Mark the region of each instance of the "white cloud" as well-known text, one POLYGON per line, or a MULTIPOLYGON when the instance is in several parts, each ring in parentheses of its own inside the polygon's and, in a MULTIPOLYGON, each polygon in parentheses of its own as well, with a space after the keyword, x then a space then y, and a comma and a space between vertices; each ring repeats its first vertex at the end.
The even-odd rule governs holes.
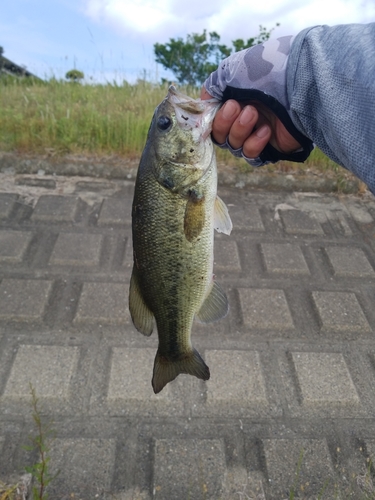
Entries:
POLYGON ((60 6, 59 15, 55 16, 54 9, 45 9, 42 2, 34 2, 30 0, 21 14, 6 9, 0 22, 1 44, 5 49, 6 56, 18 63, 27 65, 28 69, 41 76, 51 73, 63 76, 67 70, 76 65, 88 76, 92 75, 97 79, 103 79, 105 74, 116 79, 124 77, 134 79, 146 72, 157 79, 164 75, 162 67, 155 63, 153 49, 154 42, 166 43, 172 37, 184 37, 190 33, 201 33, 203 29, 219 32, 223 44, 230 45, 232 40, 239 38, 247 39, 258 34, 260 24, 271 30, 279 22, 281 27, 275 29, 274 35, 294 34, 306 27, 318 24, 331 24, 375 21, 375 0, 263 0, 259 2, 248 0, 86 0, 57 0, 56 4, 60 6), (68 30, 63 31, 62 26, 67 26, 68 30))
POLYGON ((136 32, 143 33, 154 30, 173 21, 174 16, 171 12, 169 0, 158 0, 158 2, 151 0, 88 0, 86 3, 86 12, 89 16, 97 21, 109 22, 117 27, 136 32))
POLYGON ((117 32, 126 36, 139 34, 144 41, 166 41, 172 37, 180 36, 184 37, 187 33, 200 32, 204 29, 217 31, 226 43, 235 38, 247 38, 257 34, 259 25, 264 25, 269 29, 279 22, 281 27, 278 33, 295 33, 306 27, 318 24, 334 24, 354 22, 367 22, 375 20, 375 5, 373 0, 307 0, 265 0, 261 2, 251 2, 247 0, 234 0, 230 2, 222 0, 192 0, 185 2, 178 0, 111 0, 85 0, 87 15, 98 22, 103 22, 116 28, 117 32))

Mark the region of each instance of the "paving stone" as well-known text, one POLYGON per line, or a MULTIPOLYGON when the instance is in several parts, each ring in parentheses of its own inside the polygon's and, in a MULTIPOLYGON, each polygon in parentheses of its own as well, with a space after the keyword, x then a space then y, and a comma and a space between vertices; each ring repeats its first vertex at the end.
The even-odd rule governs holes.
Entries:
POLYGON ((133 251, 132 240, 132 236, 131 234, 127 234, 126 242, 122 265, 124 268, 128 268, 132 269, 133 265, 133 251))
POLYGON ((263 376, 259 353, 255 351, 250 351, 208 350, 205 354, 206 363, 210 367, 211 375, 210 379, 207 383, 207 397, 208 403, 220 401, 236 401, 242 404, 266 404, 267 400, 265 384, 263 376))
POLYGON ((340 225, 345 236, 352 236, 353 232, 349 224, 348 223, 346 218, 344 214, 340 213, 338 213, 337 217, 339 221, 340 225))
POLYGON ((215 240, 214 257, 214 270, 236 271, 240 271, 241 267, 239 255, 237 242, 232 240, 217 239, 215 240))
POLYGON ((350 226, 344 213, 343 213, 339 211, 327 211, 326 214, 327 218, 331 223, 334 227, 338 225, 339 227, 340 232, 341 232, 346 236, 352 236, 353 232, 350 226))
POLYGON ((300 247, 289 243, 276 244, 272 243, 261 243, 261 249, 265 265, 267 272, 277 274, 308 275, 310 274, 309 270, 300 247))
POLYGON ((313 218, 308 214, 304 212, 297 210, 284 210, 279 212, 281 218, 285 228, 286 233, 291 234, 311 234, 320 235, 325 234, 321 226, 317 220, 313 218))
POLYGON ((78 234, 60 233, 54 247, 49 263, 51 265, 84 266, 99 266, 102 244, 103 236, 98 234, 78 234))
POLYGON ((96 498, 107 498, 106 493, 110 491, 115 459, 116 444, 114 439, 78 438, 58 438, 53 440, 50 446, 49 457, 50 457, 49 470, 52 476, 56 474, 56 476, 51 482, 47 489, 48 498, 62 498, 71 499, 92 500, 96 498))
POLYGON ((109 181, 101 180, 90 180, 88 181, 80 181, 76 183, 75 190, 78 191, 89 191, 100 192, 113 189, 113 183, 109 181))
POLYGON ((6 193, 0 193, 0 220, 7 219, 11 213, 13 209, 14 205, 18 198, 18 194, 6 193))
POLYGON ((28 247, 32 238, 32 233, 28 232, 12 231, 0 231, 0 263, 17 263, 21 262, 28 247))
POLYGON ((140 487, 133 487, 135 488, 130 488, 124 491, 123 490, 118 492, 116 491, 112 496, 117 500, 152 500, 152 498, 149 491, 145 489, 141 489, 140 487))
POLYGON ((263 486, 263 482, 264 478, 259 471, 254 471, 248 472, 245 467, 237 466, 232 467, 228 467, 226 475, 226 484, 225 491, 221 499, 236 500, 266 500, 266 497, 263 486))
POLYGON ((110 198, 104 200, 101 208, 98 221, 98 225, 101 226, 116 224, 124 224, 128 222, 131 215, 131 204, 132 200, 125 198, 110 198))
POLYGON ((373 218, 367 209, 363 204, 352 202, 349 201, 346 205, 351 215, 356 222, 364 224, 369 224, 373 222, 374 220, 373 218))
POLYGON ((0 285, 0 319, 4 320, 23 321, 40 321, 43 316, 52 287, 52 281, 42 280, 3 279, 0 285))
POLYGON ((373 464, 375 463, 375 439, 367 439, 365 440, 366 450, 373 464))
POLYGON ((285 295, 283 290, 259 289, 248 289, 242 288, 238 290, 244 325, 253 329, 287 329, 294 328, 293 321, 289 309, 285 295))
POLYGON ((79 353, 77 347, 36 345, 20 345, 14 360, 8 380, 5 388, 4 397, 20 399, 30 399, 30 382, 36 392, 38 398, 69 399, 71 378, 76 367, 79 353))
MULTIPOLYGON (((6 478, 4 474, 4 470, 6 461, 6 450, 4 449, 5 437, 0 435, 0 495, 3 494, 2 493, 2 487, 4 482, 8 482, 10 478, 6 478)), ((12 500, 11 498, 5 496, 4 500, 12 500)), ((0 500, 1 499, 3 498, 0 496, 0 500)))
POLYGON ((334 499, 335 489, 334 473, 332 463, 327 444, 325 440, 303 439, 266 439, 262 441, 266 462, 268 481, 272 499, 288 499, 290 491, 294 486, 295 498, 306 499, 315 498, 334 499), (324 497, 319 496, 324 490, 324 497))
POLYGON ((130 318, 128 310, 128 289, 129 285, 116 283, 85 283, 83 286, 75 319, 75 323, 85 323, 122 324, 128 322, 130 318))
POLYGON ((335 292, 317 291, 312 293, 313 299, 317 309, 320 318, 322 331, 327 331, 344 332, 348 331, 357 332, 369 332, 371 329, 354 293, 350 292, 335 292))
POLYGON ((341 353, 303 352, 293 352, 292 356, 302 397, 302 406, 339 405, 359 405, 359 398, 344 358, 341 353))
POLYGON ((224 486, 226 466, 223 440, 215 439, 156 439, 155 444, 155 452, 153 472, 153 496, 155 500, 178 499, 211 500, 222 498, 224 486))
POLYGON ((350 247, 325 247, 325 250, 328 256, 336 277, 341 277, 375 277, 375 272, 362 249, 350 247))
POLYGON ((56 187, 56 182, 54 179, 38 178, 25 176, 25 177, 21 176, 16 179, 15 183, 18 185, 22 185, 34 187, 38 187, 50 189, 55 189, 56 187))
POLYGON ((253 205, 249 205, 240 203, 234 205, 230 204, 228 206, 229 213, 233 224, 234 229, 239 229, 243 230, 264 232, 265 230, 260 213, 259 209, 253 205))
POLYGON ((74 221, 77 210, 78 203, 78 199, 74 197, 54 195, 44 195, 39 198, 32 215, 32 221, 59 222, 70 222, 74 221))
MULTIPOLYGON (((155 397, 150 382, 158 335, 146 339, 131 326, 127 302, 128 284, 123 283, 132 263, 130 211, 123 216, 102 204, 100 229, 89 228, 96 213, 95 202, 109 195, 104 184, 96 194, 81 195, 95 203, 82 219, 73 211, 63 222, 80 221, 72 228, 59 229, 56 217, 32 219, 32 232, 26 219, 32 206, 19 210, 16 194, 6 212, 6 230, 0 232, 0 251, 6 253, 1 235, 9 231, 34 234, 28 247, 11 240, 7 248, 14 261, 4 260, 0 268, 0 468, 10 472, 31 464, 35 456, 22 449, 33 427, 30 412, 29 380, 35 385, 44 414, 53 421, 58 439, 52 442, 50 472, 62 471, 50 485, 50 498, 85 500, 104 499, 228 499, 287 500, 295 484, 294 499, 340 498, 333 489, 357 481, 350 474, 366 464, 366 455, 375 456, 375 428, 373 388, 374 341, 369 325, 375 320, 369 305, 374 286, 372 244, 375 228, 367 214, 375 215, 375 203, 355 197, 358 208, 356 218, 342 205, 348 197, 299 195, 226 189, 235 230, 231 239, 218 234, 216 261, 223 271, 236 268, 222 277, 225 287, 232 290, 234 302, 230 318, 211 327, 213 336, 197 327, 193 340, 211 369, 211 380, 204 382, 188 375, 181 375, 155 397), (351 255, 349 264, 324 251, 324 261, 336 274, 307 275, 309 261, 304 244, 310 240, 314 248, 345 248, 345 257, 354 247, 363 251, 351 255), (293 225, 286 215, 280 224, 273 220, 273 208, 282 203, 293 204, 311 215, 315 228, 293 225), (106 260, 107 243, 100 253, 84 254, 97 244, 87 240, 79 253, 72 238, 56 237, 65 232, 103 234, 104 241, 114 245, 106 260), (42 238, 46 245, 43 249, 31 248, 36 235, 48 225, 55 228, 55 236, 42 238), (241 272, 239 254, 252 256, 252 283, 241 272), (300 320, 293 326, 296 309, 290 285, 298 280, 300 320), (34 264, 52 256, 52 266, 20 266, 31 257, 29 250, 36 251, 34 264), (74 301, 75 321, 71 326, 63 310, 70 297, 74 301), (27 319, 45 322, 15 325, 11 320, 27 319), (74 269, 75 278, 67 267, 56 268, 60 258, 74 269), (105 261, 109 274, 106 279, 98 266, 105 261), (330 335, 316 333, 317 320, 330 335), (256 247, 261 249, 265 262, 253 255, 256 247), (59 282, 42 280, 58 272, 59 282), (54 329, 45 331, 51 320, 54 329), (358 460, 359 468, 349 467, 358 460), (369 224, 362 227, 358 219, 369 224)), ((75 195, 68 195, 67 207, 77 206, 75 195)), ((75 188, 77 178, 62 185, 75 188)), ((119 205, 130 206, 130 196, 119 205)))
POLYGON ((156 350, 148 348, 141 349, 135 348, 130 348, 116 347, 112 349, 110 374, 107 397, 110 404, 112 401, 149 400, 156 400, 169 398, 171 384, 167 385, 159 395, 154 395, 151 384, 151 381, 156 350))

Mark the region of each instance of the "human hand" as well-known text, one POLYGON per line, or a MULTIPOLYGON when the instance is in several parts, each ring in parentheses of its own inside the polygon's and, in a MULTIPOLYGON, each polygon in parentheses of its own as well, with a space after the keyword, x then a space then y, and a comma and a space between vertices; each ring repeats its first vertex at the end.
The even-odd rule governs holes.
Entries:
POLYGON ((228 148, 236 156, 243 156, 253 167, 284 159, 295 161, 304 161, 312 150, 312 142, 296 129, 288 113, 288 102, 286 94, 286 78, 285 71, 287 56, 291 42, 291 37, 284 37, 274 41, 270 41, 234 54, 225 59, 206 81, 201 93, 201 99, 208 99, 213 97, 226 102, 217 113, 213 122, 212 137, 219 146, 228 148))
MULTIPOLYGON (((221 144, 225 143, 227 139, 231 147, 235 150, 242 148, 243 154, 248 158, 258 158, 266 146, 268 142, 277 150, 284 153, 291 153, 301 148, 300 143, 290 134, 277 116, 260 103, 254 102, 250 105, 242 104, 234 100, 228 100, 220 109, 217 113, 213 122, 212 131, 212 135, 217 144, 221 144)), ((210 99, 212 96, 203 88, 201 94, 201 99, 210 99)))

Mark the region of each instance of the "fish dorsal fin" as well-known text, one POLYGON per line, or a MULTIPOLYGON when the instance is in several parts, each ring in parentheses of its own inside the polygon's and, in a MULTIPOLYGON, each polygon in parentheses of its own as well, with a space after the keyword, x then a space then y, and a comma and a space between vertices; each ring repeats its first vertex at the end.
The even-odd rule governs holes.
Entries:
POLYGON ((229 310, 229 305, 228 300, 225 293, 221 287, 216 281, 212 281, 212 287, 209 293, 199 311, 197 314, 197 319, 203 323, 208 323, 216 321, 221 319, 225 317, 229 310))
POLYGON ((150 336, 153 330, 153 326, 154 322, 153 318, 153 314, 147 306, 143 298, 139 285, 138 279, 138 275, 135 268, 133 267, 130 283, 129 292, 129 308, 132 320, 137 330, 146 336, 150 336))
POLYGON ((227 207, 223 201, 217 195, 216 197, 214 209, 214 227, 218 233, 223 233, 228 235, 231 233, 233 226, 229 214, 227 207))

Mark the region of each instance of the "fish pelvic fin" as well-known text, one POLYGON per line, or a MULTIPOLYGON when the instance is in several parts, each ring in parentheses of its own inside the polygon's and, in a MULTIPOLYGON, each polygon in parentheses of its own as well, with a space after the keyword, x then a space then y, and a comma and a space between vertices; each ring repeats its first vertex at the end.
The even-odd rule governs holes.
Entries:
POLYGON ((210 377, 210 372, 209 368, 205 363, 198 352, 193 348, 191 352, 186 354, 178 360, 169 360, 158 351, 155 358, 152 382, 152 386, 155 394, 159 393, 164 388, 166 384, 174 380, 181 373, 189 374, 203 380, 208 380, 210 377))
POLYGON ((136 269, 133 267, 130 283, 129 292, 129 309, 133 323, 137 330, 143 334, 143 335, 150 336, 153 330, 154 318, 153 314, 147 306, 144 300, 139 286, 138 275, 136 269))
POLYGON ((229 305, 227 297, 224 291, 221 287, 216 281, 212 281, 211 289, 208 294, 199 311, 196 316, 199 321, 203 323, 209 323, 217 321, 223 318, 228 314, 229 310, 229 305))

